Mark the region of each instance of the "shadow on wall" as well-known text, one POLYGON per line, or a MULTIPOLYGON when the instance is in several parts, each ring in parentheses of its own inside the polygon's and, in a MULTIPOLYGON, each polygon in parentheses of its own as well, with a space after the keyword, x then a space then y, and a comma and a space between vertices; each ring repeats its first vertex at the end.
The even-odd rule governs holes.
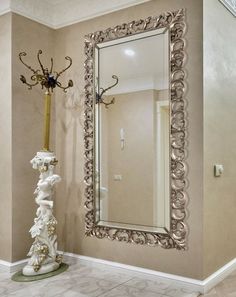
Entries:
POLYGON ((59 161, 58 169, 63 180, 57 190, 63 193, 63 201, 60 201, 60 208, 56 209, 56 216, 61 219, 58 222, 58 234, 59 250, 74 252, 78 248, 80 240, 78 232, 78 226, 83 229, 84 225, 82 221, 84 209, 83 204, 83 196, 84 186, 83 182, 78 182, 82 180, 78 175, 83 174, 83 163, 79 160, 79 156, 83 155, 79 150, 83 141, 83 123, 84 119, 83 114, 84 106, 83 108, 84 96, 79 85, 80 79, 79 74, 75 72, 68 74, 74 81, 74 87, 65 94, 56 94, 60 98, 57 102, 56 111, 57 119, 56 124, 58 137, 56 144, 57 157, 59 161), (70 142, 66 141, 70 138, 70 142), (78 168, 80 172, 78 174, 78 168))

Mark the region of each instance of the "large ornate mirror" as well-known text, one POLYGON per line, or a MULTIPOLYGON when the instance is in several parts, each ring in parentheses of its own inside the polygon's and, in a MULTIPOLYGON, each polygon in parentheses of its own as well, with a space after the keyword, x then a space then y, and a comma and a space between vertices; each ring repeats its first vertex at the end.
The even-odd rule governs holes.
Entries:
POLYGON ((85 164, 86 232, 88 236, 144 244, 157 245, 167 248, 185 249, 187 228, 184 221, 186 216, 185 169, 185 114, 184 105, 185 73, 183 69, 185 57, 185 43, 183 36, 185 31, 184 10, 168 12, 156 17, 151 17, 87 35, 85 43, 86 62, 85 91, 85 164))

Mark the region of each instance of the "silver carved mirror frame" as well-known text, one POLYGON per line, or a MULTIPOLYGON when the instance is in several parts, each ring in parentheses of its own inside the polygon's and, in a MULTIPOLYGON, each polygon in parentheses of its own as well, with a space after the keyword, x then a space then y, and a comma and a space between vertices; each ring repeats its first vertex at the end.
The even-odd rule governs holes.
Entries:
POLYGON ((186 74, 183 68, 186 59, 184 35, 186 30, 185 13, 184 8, 177 11, 164 13, 156 17, 149 17, 143 20, 134 21, 102 31, 98 31, 85 36, 85 53, 86 57, 85 64, 85 111, 84 133, 85 155, 85 206, 86 210, 85 221, 85 234, 88 236, 94 236, 98 238, 106 238, 131 243, 154 246, 158 245, 166 249, 175 248, 181 250, 186 250, 187 226, 185 221, 186 213, 187 195, 185 191, 186 181, 186 164, 185 160, 186 152, 185 146, 186 138, 186 128, 185 101, 184 97, 185 89, 185 80, 186 74), (95 107, 96 100, 95 79, 95 48, 97 44, 133 35, 163 28, 169 31, 170 40, 169 49, 170 85, 169 83, 170 95, 170 226, 169 230, 165 229, 163 233, 117 228, 110 226, 101 226, 96 222, 95 187, 95 107))

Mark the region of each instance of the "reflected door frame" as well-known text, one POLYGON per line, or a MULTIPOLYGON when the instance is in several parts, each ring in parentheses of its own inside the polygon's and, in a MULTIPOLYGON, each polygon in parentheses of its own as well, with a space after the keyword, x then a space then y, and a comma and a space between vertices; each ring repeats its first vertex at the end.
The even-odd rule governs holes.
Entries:
POLYGON ((169 101, 167 100, 162 100, 160 101, 156 101, 156 121, 154 121, 156 124, 155 130, 156 132, 156 139, 155 150, 157 157, 155 164, 154 173, 154 196, 153 215, 153 219, 155 226, 166 228, 170 228, 169 215, 170 210, 169 201, 170 194, 169 175, 169 132, 170 128, 169 101))

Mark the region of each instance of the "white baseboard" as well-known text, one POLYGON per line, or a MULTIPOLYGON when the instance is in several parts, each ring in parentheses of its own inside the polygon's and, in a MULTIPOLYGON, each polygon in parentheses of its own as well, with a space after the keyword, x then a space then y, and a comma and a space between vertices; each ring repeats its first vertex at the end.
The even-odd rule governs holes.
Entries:
MULTIPOLYGON (((195 279, 180 276, 161 272, 134 266, 124 264, 96 258, 65 252, 66 253, 60 252, 66 257, 78 259, 111 266, 137 272, 153 275, 160 278, 164 278, 172 280, 181 284, 181 286, 189 288, 193 291, 197 291, 203 294, 206 293, 222 281, 232 272, 236 269, 236 258, 231 261, 222 267, 203 281, 195 279)), ((11 273, 22 269, 27 262, 27 259, 26 259, 11 263, 6 261, 0 260, 0 271, 5 271, 11 273)))
POLYGON ((219 283, 224 280, 227 276, 235 270, 236 270, 236 258, 226 264, 222 267, 207 278, 201 282, 204 288, 204 293, 208 292, 210 290, 214 287, 219 283))
POLYGON ((15 272, 23 268, 27 262, 28 260, 29 259, 25 259, 23 260, 17 261, 12 263, 2 260, 0 260, 0 271, 3 271, 11 273, 15 272))
POLYGON ((161 272, 153 270, 138 267, 105 260, 80 255, 66 252, 62 254, 67 257, 71 257, 92 262, 103 264, 115 267, 129 270, 148 274, 153 275, 160 278, 166 278, 180 283, 182 286, 192 290, 193 291, 197 291, 201 293, 201 294, 205 294, 228 276, 232 272, 236 269, 236 258, 229 262, 203 281, 195 279, 180 276, 161 272))

